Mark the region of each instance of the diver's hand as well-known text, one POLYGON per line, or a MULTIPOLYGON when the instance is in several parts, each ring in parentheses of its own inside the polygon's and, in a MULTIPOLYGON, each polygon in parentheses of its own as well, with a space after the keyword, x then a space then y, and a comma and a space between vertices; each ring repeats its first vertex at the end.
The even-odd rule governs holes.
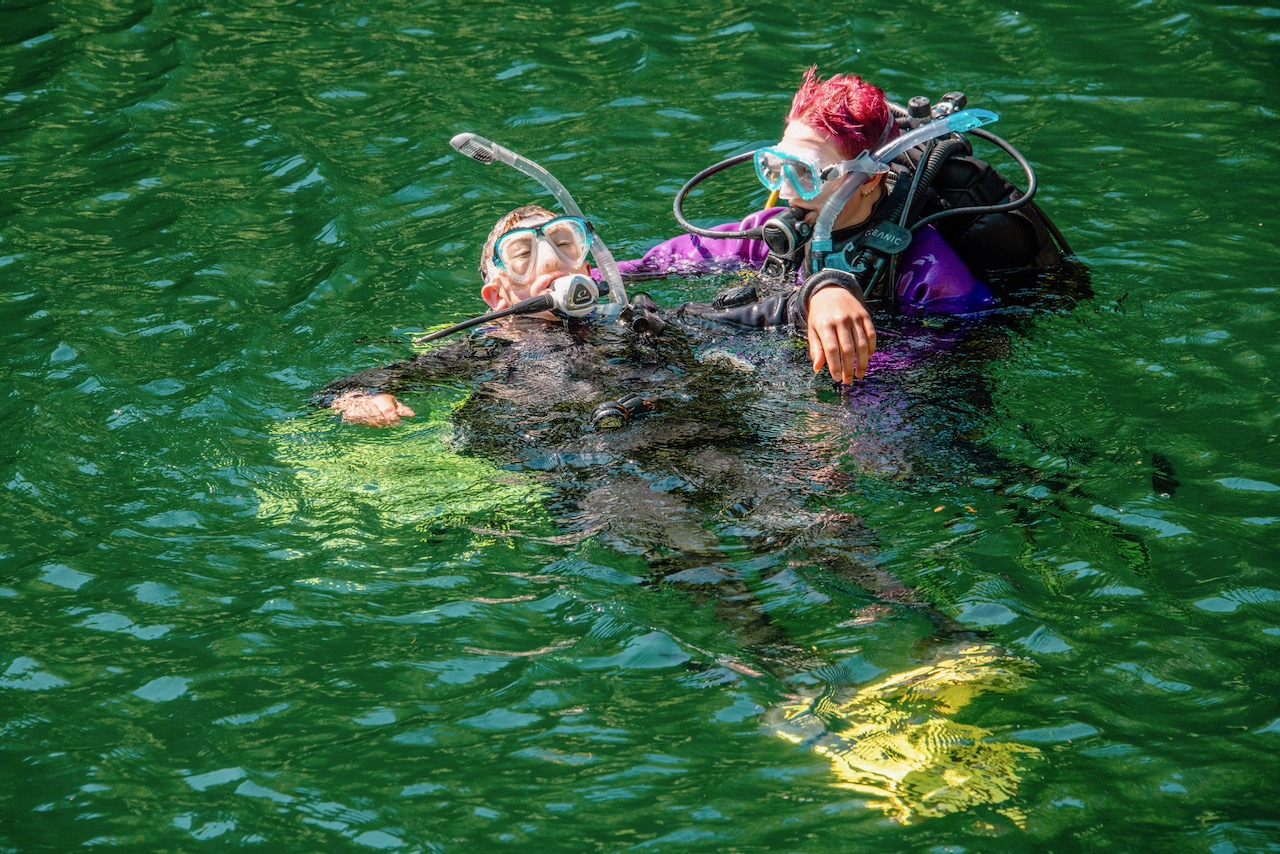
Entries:
POLYGON ((847 384, 865 376, 868 363, 876 348, 876 332, 869 313, 866 308, 853 294, 841 287, 824 287, 813 293, 808 306, 808 343, 814 374, 819 373, 825 364, 833 380, 847 384))
POLYGON ((356 423, 372 426, 391 426, 400 422, 402 417, 412 417, 416 414, 392 395, 384 393, 370 395, 360 389, 342 393, 330 403, 330 408, 340 413, 344 422, 356 423))

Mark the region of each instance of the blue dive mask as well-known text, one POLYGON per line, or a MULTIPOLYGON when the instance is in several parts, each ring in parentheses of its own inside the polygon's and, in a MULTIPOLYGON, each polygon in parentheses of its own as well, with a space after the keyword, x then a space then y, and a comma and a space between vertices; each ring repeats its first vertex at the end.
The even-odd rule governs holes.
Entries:
POLYGON ((560 216, 536 226, 514 228, 502 234, 495 243, 492 260, 496 267, 507 272, 516 284, 528 284, 538 269, 538 256, 543 247, 552 252, 565 268, 576 268, 584 263, 591 244, 593 231, 589 223, 577 216, 560 216))
POLYGON ((781 146, 760 148, 754 154, 754 161, 757 174, 764 187, 771 191, 778 191, 783 198, 815 199, 821 192, 824 184, 852 172, 870 175, 888 171, 888 166, 872 158, 866 150, 854 158, 823 167, 819 165, 811 152, 802 153, 784 150, 781 146))

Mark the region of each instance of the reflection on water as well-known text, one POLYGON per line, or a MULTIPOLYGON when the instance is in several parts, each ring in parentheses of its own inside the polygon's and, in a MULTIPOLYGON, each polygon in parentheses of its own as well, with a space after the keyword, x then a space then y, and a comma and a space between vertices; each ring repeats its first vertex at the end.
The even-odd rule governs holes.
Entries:
POLYGON ((397 431, 360 430, 340 425, 328 410, 280 423, 273 438, 277 469, 272 478, 258 481, 258 518, 312 535, 330 547, 363 542, 384 532, 465 530, 481 522, 493 530, 517 530, 535 536, 539 527, 538 511, 546 489, 521 473, 502 469, 480 457, 459 453, 451 448, 454 429, 447 415, 466 395, 443 387, 415 402, 417 417, 397 431))
MULTIPOLYGON (((943 652, 930 664, 887 677, 851 692, 837 690, 779 706, 780 720, 773 727, 774 734, 807 747, 830 761, 838 786, 866 795, 867 804, 904 823, 940 816, 979 806, 1003 804, 1017 794, 1023 763, 1040 755, 1036 748, 1001 739, 988 729, 955 721, 955 716, 978 695, 1014 692, 1025 686, 1032 663, 985 644, 943 652)), ((1018 808, 1005 807, 1000 810, 1020 825, 1025 817, 1018 808)))

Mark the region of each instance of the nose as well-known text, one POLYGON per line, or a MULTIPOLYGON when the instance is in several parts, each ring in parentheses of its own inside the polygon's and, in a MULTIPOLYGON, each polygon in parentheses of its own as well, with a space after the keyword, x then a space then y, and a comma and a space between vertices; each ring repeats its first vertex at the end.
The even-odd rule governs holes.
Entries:
POLYGON ((539 244, 536 256, 536 266, 538 271, 552 271, 558 269, 561 265, 561 259, 550 239, 545 236, 539 236, 539 244))

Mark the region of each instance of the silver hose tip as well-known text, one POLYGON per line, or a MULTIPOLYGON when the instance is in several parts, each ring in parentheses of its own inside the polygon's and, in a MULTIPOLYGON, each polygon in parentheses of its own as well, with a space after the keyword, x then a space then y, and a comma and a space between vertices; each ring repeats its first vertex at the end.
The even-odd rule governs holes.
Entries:
POLYGON ((450 145, 462 154, 484 164, 492 163, 495 158, 492 150, 484 145, 480 138, 473 133, 465 132, 455 135, 450 141, 450 145))

